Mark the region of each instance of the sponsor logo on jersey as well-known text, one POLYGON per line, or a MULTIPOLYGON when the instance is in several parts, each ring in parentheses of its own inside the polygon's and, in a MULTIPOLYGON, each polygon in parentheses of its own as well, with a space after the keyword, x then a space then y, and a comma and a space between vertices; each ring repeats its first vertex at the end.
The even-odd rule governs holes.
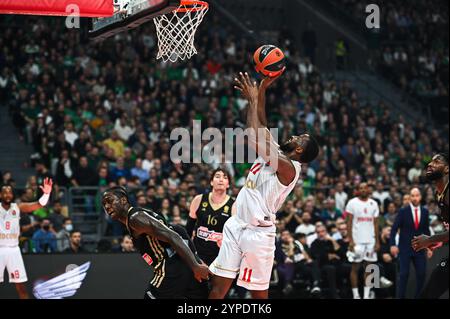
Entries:
POLYGON ((223 210, 226 215, 228 213, 230 208, 229 207, 227 204, 226 206, 224 206, 223 210))
POLYGON ((146 253, 143 255, 142 256, 143 258, 147 264, 151 266, 153 263, 153 259, 146 253))
POLYGON ((211 231, 207 228, 203 226, 202 226, 197 229, 197 237, 202 239, 206 241, 212 241, 216 242, 222 240, 223 235, 224 234, 212 231, 211 231))
POLYGON ((12 210, 12 216, 15 217, 16 217, 17 213, 15 210, 12 210))
POLYGON ((357 222, 373 222, 373 217, 357 217, 357 222))
POLYGON ((19 234, 15 233, 8 234, 0 233, 0 240, 14 240, 19 238, 19 234))

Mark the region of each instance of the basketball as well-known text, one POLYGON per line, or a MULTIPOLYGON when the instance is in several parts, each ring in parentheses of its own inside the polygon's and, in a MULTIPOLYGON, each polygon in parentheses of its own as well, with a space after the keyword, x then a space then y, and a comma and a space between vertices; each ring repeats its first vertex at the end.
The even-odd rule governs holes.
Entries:
POLYGON ((256 50, 254 54, 253 59, 255 66, 255 70, 260 74, 266 77, 275 77, 279 75, 283 72, 285 65, 285 57, 283 51, 277 47, 273 45, 263 45, 256 50))

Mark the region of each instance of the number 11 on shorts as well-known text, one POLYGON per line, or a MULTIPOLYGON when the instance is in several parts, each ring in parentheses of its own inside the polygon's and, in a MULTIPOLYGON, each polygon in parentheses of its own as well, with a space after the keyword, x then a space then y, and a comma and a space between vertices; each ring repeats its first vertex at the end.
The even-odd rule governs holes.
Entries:
POLYGON ((244 268, 244 272, 243 274, 242 281, 250 283, 251 279, 252 271, 252 269, 244 268))

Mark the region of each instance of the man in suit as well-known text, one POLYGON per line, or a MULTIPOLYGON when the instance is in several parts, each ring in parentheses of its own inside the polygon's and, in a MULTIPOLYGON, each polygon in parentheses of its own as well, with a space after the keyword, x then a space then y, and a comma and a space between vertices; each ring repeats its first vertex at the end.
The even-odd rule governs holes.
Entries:
POLYGON ((414 265, 416 273, 416 292, 415 297, 417 298, 423 287, 425 281, 426 271, 427 255, 432 251, 425 251, 415 252, 411 247, 411 240, 415 237, 423 234, 430 235, 429 218, 429 213, 427 209, 420 205, 421 199, 421 194, 419 188, 413 188, 410 192, 410 201, 409 205, 402 207, 397 215, 392 229, 390 238, 391 254, 396 257, 399 256, 400 268, 400 276, 397 293, 397 297, 401 299, 405 298, 411 260, 414 265), (396 235, 400 229, 399 246, 396 245, 396 235))

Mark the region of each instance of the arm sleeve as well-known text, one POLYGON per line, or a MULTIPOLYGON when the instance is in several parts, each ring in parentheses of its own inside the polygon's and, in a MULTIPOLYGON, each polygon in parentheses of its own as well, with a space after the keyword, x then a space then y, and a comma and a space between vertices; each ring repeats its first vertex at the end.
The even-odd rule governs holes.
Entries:
POLYGON ((193 217, 188 216, 186 227, 186 230, 190 238, 191 238, 196 225, 197 219, 191 218, 193 217))

